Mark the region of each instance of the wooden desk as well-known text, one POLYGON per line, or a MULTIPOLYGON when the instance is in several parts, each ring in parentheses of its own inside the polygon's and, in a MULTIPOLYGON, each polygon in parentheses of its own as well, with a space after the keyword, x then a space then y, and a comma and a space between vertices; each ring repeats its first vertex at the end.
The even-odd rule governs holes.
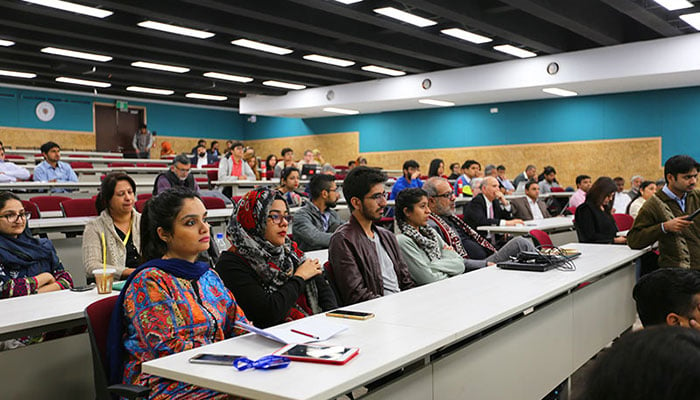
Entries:
MULTIPOLYGON (((501 270, 491 267, 396 294, 354 305, 348 309, 373 312, 377 317, 366 321, 342 320, 350 328, 331 339, 331 343, 360 347, 360 355, 343 367, 294 362, 289 368, 276 371, 252 371, 238 372, 231 368, 189 364, 188 358, 202 352, 242 354, 254 359, 276 350, 280 345, 252 335, 246 335, 148 362, 141 366, 144 372, 250 398, 261 399, 324 399, 336 397, 393 372, 404 369, 404 376, 366 397, 373 399, 453 399, 457 398, 540 399, 615 337, 633 324, 635 316, 634 304, 630 294, 634 281, 634 268, 630 262, 645 253, 620 246, 580 244, 567 244, 582 251, 583 255, 575 261, 577 270, 569 272, 556 270, 540 273, 501 270), (578 284, 592 281, 580 290, 578 284)), ((317 315, 310 318, 324 319, 326 315, 317 315)), ((297 321, 285 324, 291 328, 297 321)))

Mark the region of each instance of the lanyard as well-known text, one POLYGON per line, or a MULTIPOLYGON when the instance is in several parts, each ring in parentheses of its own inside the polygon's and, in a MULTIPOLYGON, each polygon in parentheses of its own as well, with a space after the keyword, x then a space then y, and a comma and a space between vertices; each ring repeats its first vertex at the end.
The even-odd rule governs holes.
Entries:
POLYGON ((124 238, 122 241, 122 242, 126 248, 126 246, 130 237, 132 226, 132 220, 130 217, 129 228, 129 229, 124 238))

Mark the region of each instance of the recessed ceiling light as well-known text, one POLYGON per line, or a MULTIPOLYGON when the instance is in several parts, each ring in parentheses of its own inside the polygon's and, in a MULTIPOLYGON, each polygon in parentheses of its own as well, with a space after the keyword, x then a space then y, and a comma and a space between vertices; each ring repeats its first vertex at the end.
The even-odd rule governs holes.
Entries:
POLYGON ((546 93, 556 95, 558 96, 569 97, 578 95, 578 93, 571 91, 559 88, 545 88, 541 90, 546 93))
POLYGON ((329 64, 342 67, 346 67, 351 66, 355 64, 355 62, 350 60, 342 59, 314 54, 312 54, 303 56, 304 59, 317 62, 329 64))
POLYGON ((325 107, 327 108, 323 108, 323 111, 331 113, 334 113, 348 115, 354 115, 359 114, 359 111, 350 109, 339 108, 331 107, 325 107))
POLYGON ((295 90, 299 90, 304 89, 307 87, 305 85, 297 84, 290 83, 272 80, 270 80, 262 82, 263 85, 281 88, 295 90))
POLYGON ((206 77, 212 78, 231 81, 244 83, 248 83, 253 81, 254 79, 250 77, 239 76, 215 72, 207 72, 202 75, 206 77))
POLYGON ((110 83, 95 81, 86 80, 66 77, 59 77, 55 79, 58 82, 87 86, 105 88, 111 87, 110 83))
POLYGON ((39 50, 44 53, 63 56, 88 60, 102 62, 107 62, 113 59, 111 56, 108 56, 90 53, 50 47, 47 47, 39 50))
POLYGON ((334 0, 336 1, 345 4, 352 4, 357 3, 363 1, 361 0, 334 0))
POLYGON ((85 6, 60 0, 24 0, 25 2, 63 10, 99 18, 104 18, 113 14, 112 11, 90 7, 85 6))
POLYGON ((170 95, 174 94, 174 90, 160 89, 152 88, 136 86, 129 86, 125 89, 128 91, 138 92, 151 94, 164 95, 170 95))
POLYGON ((698 13, 694 13, 690 14, 680 15, 680 18, 687 23, 697 30, 700 30, 700 12, 698 13))
POLYGON ((196 93, 187 93, 184 97, 199 99, 217 101, 223 101, 227 100, 227 96, 216 95, 212 95, 196 93))
POLYGON ((435 25, 438 23, 428 19, 406 12, 402 11, 392 7, 384 7, 375 9, 373 11, 379 14, 405 22, 419 27, 425 27, 435 25))
POLYGON ((185 73, 191 70, 185 67, 174 66, 141 61, 136 62, 131 62, 131 66, 140 68, 144 68, 165 71, 170 72, 181 73, 185 73))
POLYGON ((246 39, 238 39, 230 42, 231 44, 256 50, 272 53, 280 55, 285 55, 289 54, 293 52, 293 50, 264 43, 250 40, 246 39))
POLYGON ((462 29, 456 28, 445 29, 441 30, 442 33, 453 37, 474 43, 479 44, 490 42, 493 40, 487 37, 469 32, 462 29))
POLYGON ((367 71, 386 75, 395 76, 401 76, 407 74, 403 71, 401 71, 383 67, 372 65, 366 65, 368 66, 364 66, 360 69, 367 71))
POLYGON ((205 31, 172 25, 148 20, 138 23, 137 25, 144 28, 156 30, 202 39, 207 39, 216 35, 214 33, 205 31))
POLYGON ((0 46, 7 47, 15 45, 15 42, 7 40, 4 40, 0 39, 0 46))
POLYGON ((492 48, 498 51, 512 55, 521 58, 528 58, 537 56, 537 54, 511 45, 499 45, 492 48))
POLYGON ((447 101, 431 99, 419 99, 418 102, 424 104, 439 106, 446 107, 454 106, 456 104, 455 103, 447 101))
POLYGON ((31 79, 36 77, 37 75, 33 73, 29 73, 13 71, 5 70, 0 70, 0 76, 4 76, 20 78, 31 79))
POLYGON ((668 10, 671 11, 693 7, 693 4, 686 0, 654 0, 654 1, 668 10))

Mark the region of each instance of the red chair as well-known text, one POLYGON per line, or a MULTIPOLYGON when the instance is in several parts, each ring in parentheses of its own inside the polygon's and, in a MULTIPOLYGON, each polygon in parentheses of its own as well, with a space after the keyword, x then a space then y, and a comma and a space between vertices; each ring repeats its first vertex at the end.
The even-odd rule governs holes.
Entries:
POLYGON ((35 219, 40 218, 40 213, 38 208, 36 204, 30 201, 25 200, 21 200, 24 210, 30 214, 30 218, 31 218, 35 219))
POLYGON ((202 168, 218 168, 219 166, 219 162, 214 162, 216 163, 206 164, 202 165, 202 168))
POLYGON ((82 168, 84 169, 88 168, 92 169, 93 168, 93 164, 89 162, 79 161, 72 161, 68 164, 74 169, 78 168, 82 168))
POLYGON ((207 172, 207 176, 209 187, 212 188, 214 187, 213 182, 218 180, 218 170, 209 170, 205 172, 207 172))
POLYGON ((565 192, 564 188, 558 187, 552 187, 551 190, 553 193, 556 192, 565 192))
POLYGON ((613 216, 614 218, 619 231, 625 231, 631 229, 632 226, 634 222, 634 218, 627 214, 614 213, 613 216))
POLYGON ((203 189, 207 189, 210 187, 208 178, 202 177, 197 177, 196 176, 195 181, 199 186, 199 187, 203 189))
POLYGON ((5 155, 5 159, 10 160, 25 160, 25 157, 21 155, 17 155, 7 154, 5 155))
POLYGON ((135 202, 134 207, 139 213, 142 213, 146 203, 147 203, 148 199, 140 199, 135 202))
POLYGON ((93 365, 93 372, 96 396, 96 400, 109 400, 114 395, 131 399, 142 398, 147 398, 150 392, 150 387, 127 384, 121 384, 109 385, 108 373, 109 369, 106 356, 107 352, 107 341, 111 315, 115 307, 118 296, 112 296, 97 301, 89 305, 84 312, 90 340, 93 365))
POLYGON ((392 217, 382 217, 378 223, 378 225, 393 232, 394 228, 394 218, 392 217))
POLYGON ((205 196, 201 197, 206 209, 210 210, 213 209, 221 209, 226 208, 226 205, 223 199, 216 197, 210 197, 205 196))
POLYGON ((575 215, 575 212, 577 207, 571 206, 567 207, 566 209, 571 215, 575 215))
POLYGON ((108 164, 108 167, 111 168, 130 167, 135 167, 135 165, 134 163, 126 162, 113 162, 108 164))
POLYGON ((110 159, 122 159, 124 158, 123 155, 105 155, 101 158, 110 159))
POLYGON ((137 195, 137 200, 147 200, 153 197, 152 193, 144 193, 137 195))
POLYGON ((67 155, 67 157, 74 158, 90 158, 90 156, 89 155, 73 154, 69 154, 71 155, 67 155))
POLYGON ((96 216, 98 215, 97 210, 95 206, 95 201, 92 199, 71 199, 62 202, 61 205, 62 210, 65 217, 79 217, 96 216))
POLYGON ((270 170, 266 171, 266 179, 273 179, 274 177, 274 170, 270 170))
POLYGON ((155 163, 136 163, 136 167, 149 168, 163 168, 167 167, 163 164, 155 163))
POLYGON ((539 248, 553 248, 554 246, 549 235, 545 232, 541 230, 534 229, 529 231, 529 233, 539 244, 539 248))
POLYGON ((70 197, 62 196, 34 196, 28 200, 36 204, 40 212, 55 211, 61 211, 61 202, 66 201, 72 199, 70 197))

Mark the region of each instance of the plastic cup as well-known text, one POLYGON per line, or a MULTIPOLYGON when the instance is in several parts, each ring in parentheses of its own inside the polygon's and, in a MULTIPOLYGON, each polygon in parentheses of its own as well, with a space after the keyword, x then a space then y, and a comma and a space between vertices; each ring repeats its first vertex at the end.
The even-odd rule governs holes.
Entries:
POLYGON ((113 281, 116 270, 114 269, 107 269, 105 270, 101 269, 97 269, 93 271, 98 294, 108 294, 112 292, 113 281))

